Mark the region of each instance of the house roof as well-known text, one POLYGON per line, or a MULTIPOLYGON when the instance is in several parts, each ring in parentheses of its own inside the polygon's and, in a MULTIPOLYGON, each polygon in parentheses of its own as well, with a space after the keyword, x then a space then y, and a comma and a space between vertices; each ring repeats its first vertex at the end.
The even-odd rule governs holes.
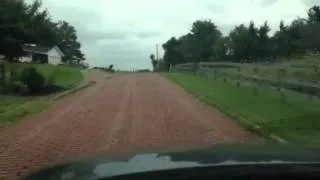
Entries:
POLYGON ((37 45, 36 46, 30 45, 22 45, 22 49, 27 52, 31 52, 42 53, 46 53, 52 49, 52 47, 48 47, 37 45))
POLYGON ((51 47, 47 47, 39 45, 22 45, 22 49, 27 52, 30 52, 42 54, 47 54, 50 50, 55 49, 62 55, 60 56, 64 56, 64 54, 60 49, 58 46, 51 47))

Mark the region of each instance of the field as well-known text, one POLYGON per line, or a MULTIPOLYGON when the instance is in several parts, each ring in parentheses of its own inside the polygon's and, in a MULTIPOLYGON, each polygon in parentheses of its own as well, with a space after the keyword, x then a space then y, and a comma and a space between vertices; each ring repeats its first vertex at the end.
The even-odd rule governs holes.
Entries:
POLYGON ((287 90, 286 94, 288 97, 286 101, 283 100, 279 92, 274 91, 267 88, 260 88, 257 96, 254 95, 252 86, 242 86, 239 88, 236 86, 234 81, 229 81, 225 84, 221 79, 216 81, 213 77, 195 76, 190 74, 174 73, 165 75, 170 79, 183 87, 205 102, 220 108, 221 110, 235 119, 242 125, 249 130, 256 131, 262 135, 274 134, 281 137, 290 142, 303 143, 320 143, 320 131, 319 133, 320 123, 319 119, 320 115, 319 107, 320 103, 319 99, 308 100, 306 95, 287 90), (260 127, 258 130, 253 127, 260 127))
MULTIPOLYGON (((57 91, 45 95, 29 96, 25 96, 16 94, 0 95, 0 125, 5 125, 10 124, 29 113, 38 112, 47 106, 46 100, 51 98, 55 94, 61 91, 57 91)), ((19 71, 29 66, 35 66, 37 69, 45 78, 46 83, 49 83, 55 86, 60 88, 60 90, 66 90, 74 87, 82 81, 83 79, 82 73, 79 71, 82 69, 68 67, 64 66, 40 65, 22 64, 6 64, 6 69, 8 73, 12 69, 19 71)))

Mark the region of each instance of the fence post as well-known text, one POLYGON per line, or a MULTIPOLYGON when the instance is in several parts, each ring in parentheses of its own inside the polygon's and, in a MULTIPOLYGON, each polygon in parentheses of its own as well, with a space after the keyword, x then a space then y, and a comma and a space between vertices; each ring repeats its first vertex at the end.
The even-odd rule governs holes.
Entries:
POLYGON ((278 91, 280 92, 281 98, 285 103, 287 99, 287 97, 285 93, 281 91, 282 89, 281 90, 282 86, 282 77, 285 76, 287 71, 285 70, 287 69, 279 69, 278 72, 278 91))
POLYGON ((1 59, 0 62, 0 92, 4 92, 5 90, 5 68, 4 63, 1 59))
POLYGON ((239 89, 240 85, 240 81, 241 73, 240 75, 241 71, 241 67, 238 67, 237 81, 236 85, 239 89))
MULTIPOLYGON (((319 68, 315 63, 314 68, 314 69, 316 77, 319 77, 320 73, 319 75, 319 68)), ((317 79, 315 83, 319 83, 318 78, 317 79)))
POLYGON ((193 65, 193 69, 192 69, 194 77, 196 75, 198 68, 198 62, 194 62, 193 65))
MULTIPOLYGON (((258 88, 258 83, 255 82, 254 85, 254 91, 253 92, 254 96, 257 96, 258 94, 259 89, 258 88)), ((254 75, 256 76, 259 70, 257 67, 254 67, 253 72, 254 70, 254 75)))

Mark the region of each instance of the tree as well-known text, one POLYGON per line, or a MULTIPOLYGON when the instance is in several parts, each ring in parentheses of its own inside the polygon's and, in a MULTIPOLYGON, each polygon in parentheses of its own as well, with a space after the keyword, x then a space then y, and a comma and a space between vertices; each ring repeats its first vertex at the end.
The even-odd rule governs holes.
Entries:
POLYGON ((76 32, 73 26, 65 21, 61 21, 57 24, 51 20, 49 12, 47 10, 43 10, 41 0, 34 0, 31 4, 27 4, 22 0, 0 0, 0 54, 4 54, 10 60, 12 60, 23 55, 21 45, 28 43, 46 46, 53 46, 58 44, 62 50, 66 54, 66 58, 79 61, 84 60, 84 55, 80 49, 81 45, 77 40, 76 32))
POLYGON ((307 50, 312 52, 316 52, 319 53, 320 51, 320 38, 319 34, 320 30, 320 23, 318 24, 309 24, 304 28, 303 29, 301 33, 302 33, 302 36, 300 42, 299 40, 300 44, 298 45, 300 45, 302 49, 307 50))
POLYGON ((173 65, 184 62, 194 62, 196 63, 202 61, 207 61, 211 60, 214 55, 214 47, 215 43, 219 41, 222 35, 220 31, 218 30, 216 25, 210 20, 196 20, 192 25, 190 32, 177 38, 173 37, 163 44, 164 53, 163 62, 162 62, 165 69, 169 70, 170 66, 173 65))
POLYGON ((302 32, 306 24, 305 20, 300 18, 296 18, 288 27, 284 25, 283 21, 280 22, 279 29, 274 35, 272 39, 276 45, 274 45, 277 56, 283 57, 287 57, 290 59, 293 54, 296 53, 304 53, 305 49, 303 44, 302 43, 302 32))
POLYGON ((213 50, 212 48, 217 41, 219 40, 222 35, 220 31, 218 30, 216 25, 210 20, 197 20, 192 24, 191 33, 194 37, 194 43, 195 43, 197 48, 198 48, 196 52, 200 52, 196 55, 199 56, 197 61, 209 61, 210 59, 213 55, 213 50))
POLYGON ((290 35, 288 32, 288 27, 284 25, 284 21, 282 20, 279 25, 279 31, 275 32, 274 36, 272 38, 273 46, 273 50, 276 56, 280 57, 290 57, 292 52, 291 51, 290 35))
POLYGON ((31 41, 32 35, 31 29, 27 29, 32 19, 31 18, 36 16, 36 14, 32 16, 27 14, 27 12, 30 7, 21 0, 2 0, 0 3, 0 54, 6 55, 7 59, 12 60, 15 58, 23 55, 23 52, 21 48, 21 44, 31 41))
POLYGON ((251 21, 248 28, 248 40, 246 41, 247 45, 247 54, 248 52, 246 59, 252 62, 252 61, 256 61, 259 55, 258 50, 259 52, 259 39, 258 30, 255 26, 254 22, 252 21, 251 21))
POLYGON ((301 33, 301 38, 300 45, 301 45, 303 49, 320 53, 320 38, 319 34, 320 30, 320 7, 318 6, 314 6, 308 10, 308 19, 304 21, 304 26, 300 29, 301 33))
POLYGON ((169 70, 170 66, 173 65, 178 64, 180 60, 181 56, 181 55, 177 50, 177 46, 181 43, 174 37, 173 37, 170 39, 165 43, 162 46, 165 51, 164 56, 164 63, 165 69, 169 70))
POLYGON ((157 60, 155 60, 155 58, 154 54, 151 54, 150 57, 153 68, 153 71, 156 71, 157 69, 157 63, 158 65, 157 60))
POLYGON ((232 58, 235 61, 240 62, 248 59, 250 54, 249 50, 250 46, 249 37, 249 29, 242 24, 240 25, 235 27, 229 34, 229 38, 228 49, 230 50, 230 54, 232 58))
POLYGON ((81 48, 81 44, 78 41, 78 37, 77 37, 75 28, 67 22, 65 21, 59 21, 56 28, 57 44, 62 50, 65 55, 63 59, 63 61, 68 62, 66 61, 73 60, 78 60, 78 64, 79 62, 85 59, 83 54, 80 49, 81 48))
POLYGON ((227 55, 227 49, 228 37, 223 37, 225 38, 220 38, 215 44, 213 47, 213 54, 214 54, 212 58, 210 59, 213 61, 222 61, 226 59, 227 55))
POLYGON ((199 48, 198 49, 196 42, 195 44, 195 39, 193 35, 190 33, 187 34, 180 37, 179 37, 178 41, 180 42, 176 47, 177 52, 180 54, 179 61, 179 63, 188 62, 194 62, 199 60, 200 53, 199 48))
POLYGON ((310 8, 308 12, 308 22, 311 24, 319 24, 320 22, 320 6, 314 6, 310 8))
POLYGON ((196 64, 201 61, 233 61, 240 62, 244 61, 249 62, 258 62, 267 59, 280 57, 286 57, 290 59, 293 55, 304 54, 311 51, 320 53, 320 37, 317 32, 320 32, 320 6, 314 6, 308 10, 308 19, 297 18, 288 25, 286 25, 282 20, 279 25, 279 30, 276 31, 273 36, 269 36, 270 28, 267 21, 263 24, 257 27, 252 20, 247 27, 243 24, 235 26, 227 36, 223 37, 215 24, 210 20, 198 20, 193 23, 190 32, 177 38, 172 38, 165 43, 163 47, 165 51, 163 62, 164 66, 168 67, 177 63, 192 62, 196 64))
POLYGON ((114 65, 112 64, 110 65, 109 65, 108 69, 111 70, 113 70, 114 65))
POLYGON ((268 35, 269 31, 270 33, 270 28, 267 22, 265 22, 264 25, 260 26, 260 28, 258 30, 257 50, 257 54, 259 58, 259 59, 263 60, 264 59, 268 56, 270 56, 270 39, 268 35))
POLYGON ((150 57, 151 60, 155 60, 155 58, 154 54, 151 54, 150 57))

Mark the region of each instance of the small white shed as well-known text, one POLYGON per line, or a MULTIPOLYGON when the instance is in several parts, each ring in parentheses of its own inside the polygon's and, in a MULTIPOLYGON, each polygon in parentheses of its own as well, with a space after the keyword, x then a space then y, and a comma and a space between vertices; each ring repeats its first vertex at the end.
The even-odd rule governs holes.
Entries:
POLYGON ((62 58, 64 55, 64 54, 60 49, 58 46, 51 47, 47 47, 36 45, 23 45, 22 48, 26 55, 20 58, 20 62, 31 62, 46 63, 54 65, 58 65, 58 64, 62 63, 62 58))

